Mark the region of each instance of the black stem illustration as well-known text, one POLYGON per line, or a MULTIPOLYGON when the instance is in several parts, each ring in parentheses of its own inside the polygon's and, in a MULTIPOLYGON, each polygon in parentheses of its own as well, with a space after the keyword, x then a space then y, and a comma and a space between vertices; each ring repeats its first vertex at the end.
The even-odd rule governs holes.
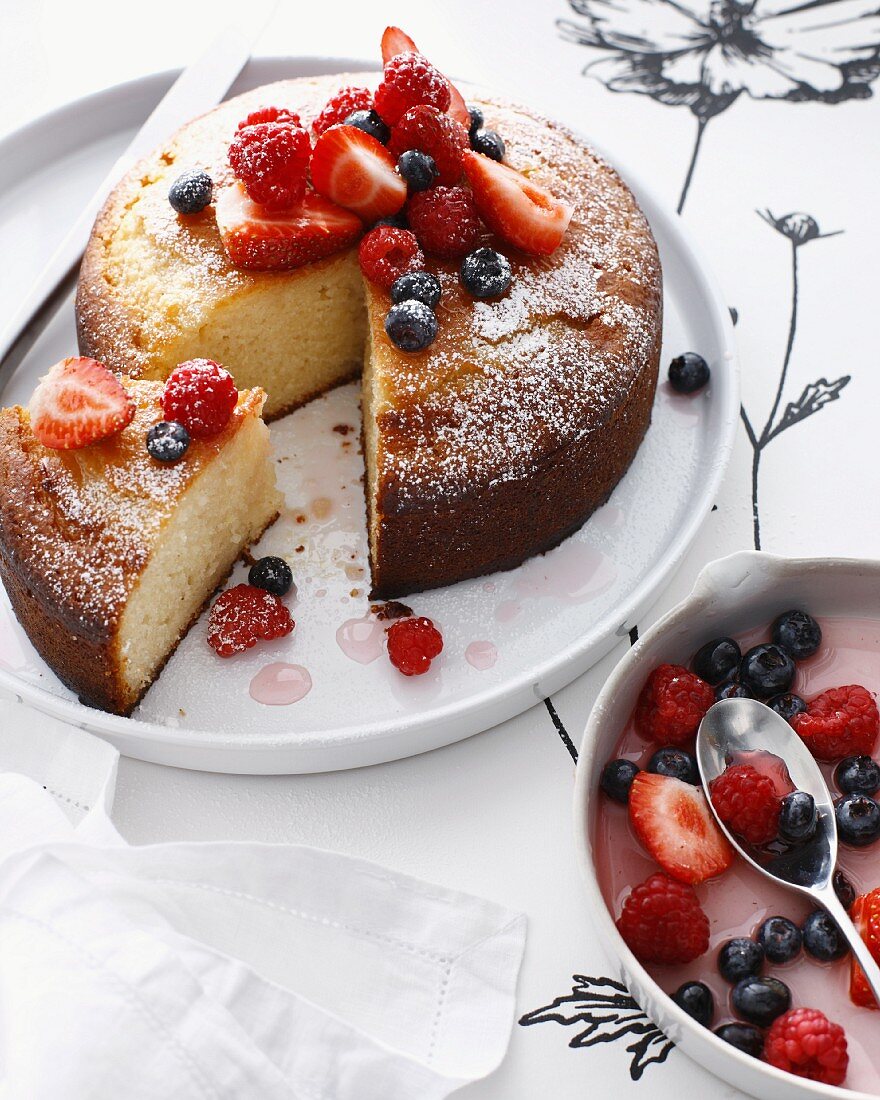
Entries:
POLYGON ((791 307, 787 341, 780 378, 772 408, 758 442, 759 449, 763 448, 772 436, 775 421, 785 384, 797 327, 798 313, 798 244, 794 239, 791 243, 792 255, 792 288, 791 307))
POLYGON ((546 698, 544 701, 549 715, 556 731, 575 764, 578 762, 578 753, 550 698, 546 698))
POLYGON ((704 133, 708 120, 707 118, 698 118, 697 130, 696 137, 682 190, 677 207, 677 212, 680 216, 683 210, 693 176, 701 146, 704 133))

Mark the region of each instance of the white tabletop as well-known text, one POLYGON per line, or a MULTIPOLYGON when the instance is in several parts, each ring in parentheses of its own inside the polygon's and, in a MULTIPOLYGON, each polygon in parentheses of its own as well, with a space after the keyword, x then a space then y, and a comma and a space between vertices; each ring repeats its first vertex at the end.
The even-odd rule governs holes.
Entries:
MULTIPOLYGON (((623 77, 625 58, 600 45, 588 18, 599 0, 444 1, 371 4, 339 0, 332 6, 285 4, 259 42, 259 54, 377 57, 380 30, 387 22, 403 25, 444 71, 477 81, 573 122, 605 149, 635 166, 674 207, 679 203, 702 113, 707 120, 682 216, 702 241, 738 321, 744 403, 756 440, 776 403, 783 366, 789 367, 773 422, 789 425, 759 452, 760 544, 777 553, 880 556, 880 531, 875 520, 880 476, 872 445, 880 387, 875 317, 880 111, 869 90, 879 66, 857 65, 853 46, 880 42, 876 25, 854 32, 851 19, 876 9, 876 0, 818 3, 836 15, 785 16, 791 2, 756 0, 754 33, 775 47, 768 64, 693 54, 704 83, 677 105, 651 97, 667 62, 623 77), (781 230, 811 225, 779 220, 793 212, 808 213, 827 237, 795 245, 781 230), (796 325, 792 327, 793 259, 798 280, 796 325), (846 75, 845 94, 816 95, 839 85, 846 75), (777 228, 757 215, 769 209, 777 228), (590 76, 584 67, 607 58, 590 76)), ((198 774, 125 760, 121 765, 114 819, 131 842, 231 838, 308 843, 357 855, 524 910, 531 922, 518 1008, 536 1026, 515 1026, 508 1058, 495 1075, 461 1094, 485 1100, 580 1100, 590 1083, 638 1094, 640 1079, 657 1096, 692 1087, 714 1096, 739 1095, 697 1067, 649 1032, 618 1002, 594 1028, 583 998, 552 1005, 610 970, 591 928, 575 865, 570 808, 574 762, 552 719, 555 714, 577 746, 592 701, 623 646, 544 706, 466 742, 410 760, 349 773, 265 778, 198 774)), ((185 64, 238 4, 156 1, 144 6, 46 0, 3 8, 0 41, 0 136, 72 98, 138 75, 185 64)), ((705 561, 754 544, 752 492, 754 450, 744 427, 725 484, 696 544, 642 627, 684 596, 705 561)), ((604 7, 606 44, 645 30, 661 54, 680 45, 666 0, 622 0, 604 7)), ((685 6, 706 18, 710 0, 688 0, 685 6)))

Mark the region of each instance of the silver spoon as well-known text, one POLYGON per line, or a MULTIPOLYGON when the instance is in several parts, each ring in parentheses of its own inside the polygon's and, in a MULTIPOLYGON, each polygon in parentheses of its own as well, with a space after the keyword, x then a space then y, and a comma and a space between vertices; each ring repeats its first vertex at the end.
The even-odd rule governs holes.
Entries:
POLYGON ((700 724, 696 745, 698 766, 709 803, 722 830, 742 857, 764 875, 794 889, 818 902, 836 923, 859 963, 876 998, 880 1004, 880 968, 837 897, 833 885, 838 849, 837 827, 832 799, 822 774, 813 756, 785 719, 755 699, 732 698, 719 701, 707 713, 700 724), (746 851, 718 817, 709 797, 709 786, 741 753, 768 752, 784 761, 795 787, 812 795, 817 807, 818 823, 814 839, 787 851, 762 853, 746 851))

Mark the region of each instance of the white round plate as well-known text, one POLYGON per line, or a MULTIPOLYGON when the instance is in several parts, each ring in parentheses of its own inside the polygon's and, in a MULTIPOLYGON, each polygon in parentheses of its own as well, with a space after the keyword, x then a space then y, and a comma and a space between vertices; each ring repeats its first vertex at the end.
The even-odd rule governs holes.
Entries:
MULTIPOLYGON (((207 648, 205 618, 195 625, 130 720, 82 706, 37 656, 0 593, 0 682, 25 702, 109 739, 125 754, 167 765, 237 773, 293 773, 356 767, 408 756, 467 737, 515 715, 582 674, 636 624, 678 564, 710 509, 730 453, 739 411, 737 370, 729 311, 678 218, 663 210, 637 176, 623 169, 652 225, 661 252, 665 285, 663 373, 670 358, 685 350, 699 351, 713 368, 710 388, 693 398, 676 397, 661 383, 650 430, 631 468, 606 505, 559 548, 514 570, 408 598, 408 605, 441 625, 446 648, 428 675, 408 680, 396 672, 376 646, 376 660, 360 664, 341 649, 336 634, 346 621, 364 619, 369 609, 364 513, 359 477, 357 385, 339 389, 271 427, 287 509, 254 553, 282 553, 292 559, 298 589, 293 636, 224 661, 207 648), (312 690, 294 705, 268 706, 250 697, 251 679, 271 661, 302 665, 312 677, 312 690), (478 669, 465 656, 473 642, 490 642, 498 651, 493 667, 478 669), (347 437, 332 429, 340 423, 356 428, 347 437)), ((159 74, 108 90, 48 115, 0 143, 0 254, 16 260, 0 267, 0 301, 10 310, 92 190, 176 74, 159 74)), ((73 310, 66 304, 0 392, 1 403, 26 402, 38 378, 53 361, 76 352, 73 310)), ((347 59, 256 59, 247 66, 232 95, 278 78, 376 67, 347 59)), ((237 567, 232 581, 243 580, 244 566, 237 567)))

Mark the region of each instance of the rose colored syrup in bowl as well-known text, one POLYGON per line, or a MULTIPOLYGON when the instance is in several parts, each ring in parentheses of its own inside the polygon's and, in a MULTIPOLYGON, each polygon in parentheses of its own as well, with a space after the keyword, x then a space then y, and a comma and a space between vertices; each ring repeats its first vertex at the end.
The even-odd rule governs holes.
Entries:
MULTIPOLYGON (((794 891, 772 883, 737 857, 731 869, 721 877, 694 887, 710 922, 710 949, 703 957, 683 967, 644 965, 662 990, 672 994, 685 980, 702 980, 713 992, 716 1009, 712 1028, 737 1019, 728 1002, 732 987, 717 973, 717 953, 723 941, 736 936, 753 936, 764 918, 782 914, 800 924, 813 906, 794 891)), ((794 962, 783 965, 765 963, 763 974, 780 978, 791 990, 793 1007, 817 1007, 846 1031, 850 1059, 845 1088, 880 1094, 880 1012, 855 1006, 849 998, 850 956, 835 963, 822 964, 802 951, 794 962)), ((792 691, 808 699, 829 688, 859 683, 876 695, 880 689, 880 621, 822 619, 823 643, 817 655, 798 664, 792 691)), ((594 805, 596 869, 603 895, 615 921, 631 888, 659 869, 641 845, 631 827, 627 808, 600 794, 594 805)), ((880 841, 860 851, 841 844, 838 864, 860 895, 880 885, 880 841)), ((643 739, 629 723, 611 756, 630 758, 644 767, 656 747, 643 739)), ((769 640, 769 626, 737 637, 744 651, 753 644, 769 640)), ((833 795, 838 794, 831 778, 835 766, 822 764, 822 769, 833 795)))

